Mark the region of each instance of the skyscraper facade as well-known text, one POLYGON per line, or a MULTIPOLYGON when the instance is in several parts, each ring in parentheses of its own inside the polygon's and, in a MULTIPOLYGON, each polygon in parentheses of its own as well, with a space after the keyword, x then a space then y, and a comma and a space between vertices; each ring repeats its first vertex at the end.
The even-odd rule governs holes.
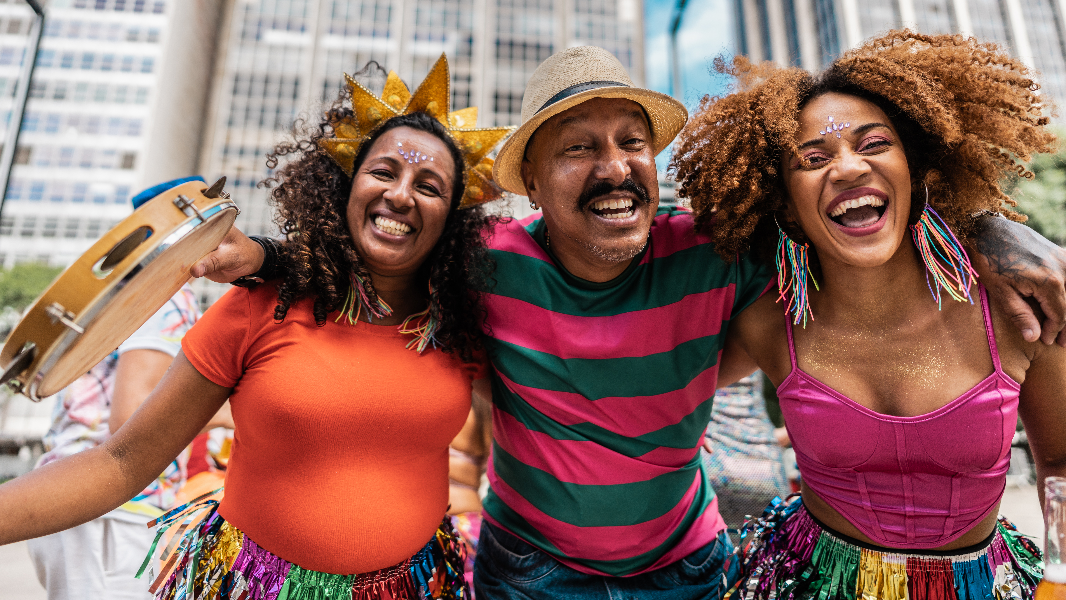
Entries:
POLYGON ((772 60, 784 65, 796 65, 813 70, 821 68, 842 52, 877 34, 891 29, 905 27, 924 33, 960 33, 998 44, 1039 72, 1038 80, 1044 92, 1061 106, 1066 99, 1066 0, 735 0, 738 19, 738 51, 757 60, 772 60))
MULTIPOLYGON (((0 222, 0 266, 33 260, 63 266, 73 261, 114 224, 131 213, 129 198, 142 186, 195 170, 201 145, 201 122, 208 91, 218 18, 218 1, 209 0, 54 0, 46 4, 47 16, 11 177, 0 222)), ((26 55, 28 26, 33 14, 22 0, 0 1, 0 127, 9 122, 14 85, 26 55)))
POLYGON ((418 84, 442 52, 448 55, 452 76, 452 109, 479 106, 479 126, 518 124, 524 87, 536 66, 553 53, 574 45, 594 44, 612 51, 640 83, 643 79, 642 1, 638 0, 225 0, 213 91, 199 171, 211 177, 226 175, 231 183, 227 187, 242 210, 237 223, 246 233, 275 233, 267 191, 256 185, 270 174, 264 159, 277 142, 291 137, 291 124, 302 115, 313 125, 327 105, 337 99, 345 73, 353 74, 373 60, 386 70, 395 70, 412 88, 418 84))

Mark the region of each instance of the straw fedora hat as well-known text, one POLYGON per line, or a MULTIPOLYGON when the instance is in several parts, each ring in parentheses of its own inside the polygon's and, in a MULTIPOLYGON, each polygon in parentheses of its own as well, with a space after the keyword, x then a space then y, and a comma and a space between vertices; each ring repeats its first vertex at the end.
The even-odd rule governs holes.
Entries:
POLYGON ((493 168, 494 180, 505 190, 522 196, 527 193, 521 177, 521 166, 528 140, 541 124, 551 117, 591 98, 624 98, 641 104, 650 119, 653 153, 658 154, 675 138, 687 121, 688 113, 682 104, 670 96, 635 86, 622 64, 609 51, 593 46, 579 46, 554 54, 540 64, 528 82, 522 104, 521 125, 507 140, 497 155, 493 168))

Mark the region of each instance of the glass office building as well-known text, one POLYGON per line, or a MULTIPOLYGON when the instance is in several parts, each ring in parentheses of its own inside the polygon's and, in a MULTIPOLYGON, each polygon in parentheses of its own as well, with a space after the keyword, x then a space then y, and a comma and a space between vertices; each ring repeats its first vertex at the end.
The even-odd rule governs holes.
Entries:
POLYGON ((894 28, 907 27, 925 33, 961 33, 999 44, 1039 72, 1038 79, 1044 91, 1060 106, 1066 98, 1066 0, 736 0, 738 19, 738 50, 758 60, 770 59, 781 64, 798 65, 815 71, 849 48, 870 37, 894 28))
MULTIPOLYGON (((0 225, 0 266, 29 260, 64 266, 72 262, 114 224, 131 213, 129 198, 145 185, 192 172, 196 168, 201 141, 198 120, 203 113, 207 94, 218 6, 204 0, 54 0, 45 4, 47 15, 0 225), (195 44, 188 43, 195 32, 195 44)), ((28 31, 34 14, 22 0, 0 1, 0 128, 9 122, 15 85, 28 50, 28 31)))

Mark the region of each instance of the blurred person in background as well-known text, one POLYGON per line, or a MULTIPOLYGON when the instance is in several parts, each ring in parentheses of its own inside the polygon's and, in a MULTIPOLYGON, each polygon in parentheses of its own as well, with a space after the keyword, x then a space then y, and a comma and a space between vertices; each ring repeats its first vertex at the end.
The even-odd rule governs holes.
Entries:
POLYGON ((782 448, 767 412, 763 391, 763 373, 757 372, 732 385, 719 389, 716 393, 710 421, 705 436, 703 462, 709 481, 719 497, 719 511, 730 530, 739 530, 748 515, 758 515, 775 496, 786 496, 790 491, 786 478, 782 457, 782 448))

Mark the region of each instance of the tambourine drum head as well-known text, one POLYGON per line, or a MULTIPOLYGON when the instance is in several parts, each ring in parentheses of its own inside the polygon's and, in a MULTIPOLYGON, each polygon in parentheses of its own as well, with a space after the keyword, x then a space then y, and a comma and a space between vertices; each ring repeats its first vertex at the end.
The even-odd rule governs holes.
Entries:
POLYGON ((100 311, 79 337, 41 378, 36 394, 40 398, 57 393, 89 370, 137 330, 189 280, 189 271, 193 264, 218 245, 229 230, 236 215, 236 210, 223 210, 209 218, 155 257, 131 277, 127 277, 126 283, 100 311))

